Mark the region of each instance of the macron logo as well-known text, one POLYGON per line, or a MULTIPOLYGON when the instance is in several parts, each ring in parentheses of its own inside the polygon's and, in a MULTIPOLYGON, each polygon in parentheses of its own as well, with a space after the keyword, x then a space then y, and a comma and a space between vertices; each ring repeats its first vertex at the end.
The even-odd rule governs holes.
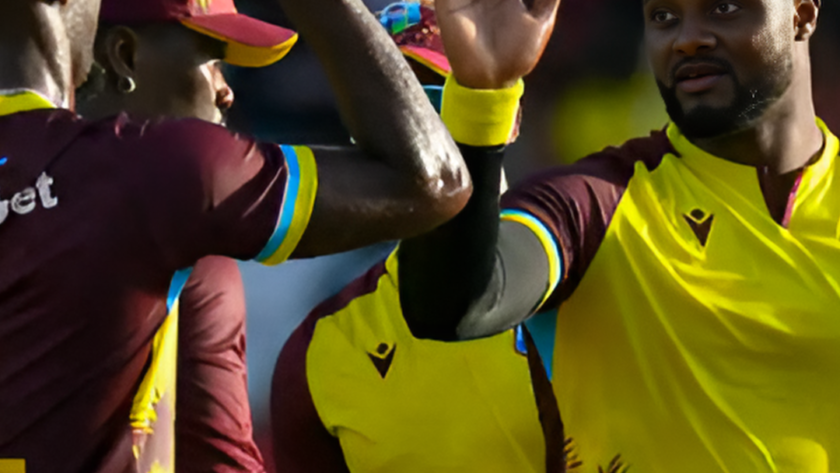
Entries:
POLYGON ((689 214, 685 214, 684 217, 686 221, 704 248, 708 241, 709 236, 714 220, 714 216, 699 209, 694 209, 689 214))
POLYGON ((390 345, 386 343, 381 343, 377 348, 376 353, 368 353, 369 356, 380 376, 384 379, 389 371, 390 368, 393 361, 396 345, 390 345))
MULTIPOLYGON (((52 195, 51 186, 54 182, 53 178, 43 172, 36 181, 34 187, 28 187, 19 192, 15 193, 10 199, 3 199, 0 196, 0 224, 3 224, 11 212, 21 215, 25 215, 30 213, 36 209, 39 199, 43 208, 48 209, 55 208, 58 204, 58 198, 52 195)), ((0 166, 5 165, 8 160, 5 157, 0 160, 0 166)))

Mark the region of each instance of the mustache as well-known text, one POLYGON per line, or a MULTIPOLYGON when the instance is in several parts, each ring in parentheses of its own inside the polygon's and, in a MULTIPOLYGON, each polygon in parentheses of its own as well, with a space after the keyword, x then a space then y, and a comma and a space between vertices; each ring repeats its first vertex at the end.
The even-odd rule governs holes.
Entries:
POLYGON ((674 87, 677 81, 676 77, 678 70, 684 66, 692 65, 711 64, 718 66, 735 79, 734 69, 731 63, 723 59, 715 57, 709 56, 708 57, 696 58, 686 58, 679 61, 672 69, 669 76, 670 82, 670 87, 674 87))

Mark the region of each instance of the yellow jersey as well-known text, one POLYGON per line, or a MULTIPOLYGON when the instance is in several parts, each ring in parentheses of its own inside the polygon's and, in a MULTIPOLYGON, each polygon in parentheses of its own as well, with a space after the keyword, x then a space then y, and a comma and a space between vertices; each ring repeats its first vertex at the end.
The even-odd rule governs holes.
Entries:
POLYGON ((531 218, 550 235, 564 262, 563 280, 551 294, 546 307, 557 310, 553 366, 554 388, 568 436, 573 438, 582 467, 574 471, 596 473, 619 454, 622 464, 639 473, 840 473, 840 170, 837 138, 820 122, 825 138, 824 150, 800 175, 791 193, 787 213, 781 222, 770 217, 757 169, 717 158, 696 147, 672 124, 667 131, 594 155, 570 167, 555 170, 524 183, 502 199, 508 220, 531 218))

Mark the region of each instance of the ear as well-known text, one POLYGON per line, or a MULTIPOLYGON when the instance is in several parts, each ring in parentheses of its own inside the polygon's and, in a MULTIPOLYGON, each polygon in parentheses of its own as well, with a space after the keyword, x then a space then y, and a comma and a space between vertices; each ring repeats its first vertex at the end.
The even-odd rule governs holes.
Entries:
POLYGON ((795 0, 795 15, 794 19, 795 37, 796 41, 807 41, 812 37, 816 29, 820 6, 818 0, 795 0))
POLYGON ((139 37, 136 32, 129 28, 124 26, 116 26, 109 30, 104 42, 104 59, 108 64, 108 68, 112 71, 120 78, 135 78, 135 67, 139 44, 139 37))

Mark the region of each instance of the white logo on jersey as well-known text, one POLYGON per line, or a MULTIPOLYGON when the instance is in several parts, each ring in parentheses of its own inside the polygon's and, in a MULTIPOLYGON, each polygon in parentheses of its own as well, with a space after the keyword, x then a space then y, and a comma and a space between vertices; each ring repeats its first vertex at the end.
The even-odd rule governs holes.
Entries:
POLYGON ((44 173, 42 173, 37 180, 34 187, 28 187, 17 193, 10 199, 6 200, 0 200, 0 224, 4 223, 11 211, 20 215, 24 215, 32 212, 37 206, 39 196, 42 207, 46 209, 55 208, 58 204, 58 198, 53 196, 51 192, 51 186, 54 182, 53 178, 44 173))

